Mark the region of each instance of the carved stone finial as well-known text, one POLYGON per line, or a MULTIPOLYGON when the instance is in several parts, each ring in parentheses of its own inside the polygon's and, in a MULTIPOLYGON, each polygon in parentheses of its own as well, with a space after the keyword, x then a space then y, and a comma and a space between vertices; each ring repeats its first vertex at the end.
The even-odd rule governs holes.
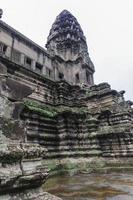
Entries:
POLYGON ((80 25, 77 20, 69 11, 65 10, 63 10, 56 18, 56 19, 50 31, 50 33, 48 37, 47 44, 48 45, 51 40, 55 38, 59 38, 61 34, 63 37, 64 35, 64 40, 69 38, 73 36, 73 40, 74 39, 78 41, 78 38, 83 38, 81 39, 85 40, 85 38, 83 34, 83 32, 80 26, 80 25))
POLYGON ((66 79, 69 83, 73 84, 77 84, 82 83, 93 85, 93 80, 94 66, 90 59, 87 46, 86 39, 83 32, 81 27, 77 20, 69 11, 65 10, 63 10, 56 18, 55 22, 53 24, 48 37, 47 40, 46 49, 47 47, 47 52, 55 59, 56 63, 56 78, 60 80, 62 76, 62 73, 65 81, 66 79))
POLYGON ((63 51, 65 49, 70 48, 74 51, 80 50, 79 49, 79 44, 81 40, 84 42, 86 42, 85 35, 84 37, 83 32, 80 26, 80 25, 77 20, 69 11, 65 10, 63 10, 56 18, 55 22, 54 22, 50 31, 50 33, 48 37, 46 47, 49 49, 51 49, 51 46, 53 46, 51 42, 53 41, 57 44, 56 46, 56 50, 61 50, 63 51))
POLYGON ((53 24, 48 37, 46 46, 48 50, 48 51, 51 55, 54 51, 54 54, 58 56, 62 59, 66 61, 71 60, 76 60, 81 57, 83 58, 85 64, 91 65, 90 66, 90 67, 94 72, 94 67, 90 60, 87 46, 86 39, 83 32, 81 27, 77 20, 69 11, 65 10, 63 10, 56 18, 55 22, 53 24))
POLYGON ((3 12, 2 8, 1 10, 0 8, 0 18, 2 18, 3 12))

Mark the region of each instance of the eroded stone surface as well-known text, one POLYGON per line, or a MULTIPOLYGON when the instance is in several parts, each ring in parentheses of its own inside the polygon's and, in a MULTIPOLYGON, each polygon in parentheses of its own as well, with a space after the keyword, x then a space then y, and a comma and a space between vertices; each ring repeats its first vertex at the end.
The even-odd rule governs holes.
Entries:
POLYGON ((0 200, 61 200, 61 198, 59 198, 46 192, 44 192, 40 189, 36 189, 32 190, 32 189, 30 190, 25 190, 24 192, 20 193, 5 195, 0 196, 0 200))
MULTIPOLYGON (((41 192, 41 188, 34 191, 26 190, 32 188, 39 188, 44 182, 48 176, 48 172, 47 168, 42 166, 42 160, 45 156, 46 152, 46 148, 40 146, 39 144, 29 143, 27 141, 25 133, 25 124, 20 118, 20 114, 24 106, 23 100, 27 95, 31 94, 31 89, 27 86, 19 87, 23 85, 18 81, 11 81, 7 87, 1 87, 0 100, 0 141, 0 199, 10 200, 27 199, 53 199, 53 197, 48 194, 41 192), (20 87, 20 93, 17 91, 20 87), (23 194, 19 192, 23 190, 23 194), (26 90, 28 87, 28 93, 26 90), (14 87, 14 82, 15 84, 16 87, 14 87)), ((7 79, 7 75, 4 80, 6 84, 7 79)), ((2 86, 2 81, 0 85, 2 86)), ((1 66, 4 68, 4 65, 1 66)))
POLYGON ((54 23, 53 24, 48 37, 46 46, 49 54, 54 58, 55 75, 55 79, 58 80, 65 80, 70 83, 75 85, 82 84, 82 83, 91 85, 93 84, 93 80, 94 66, 89 56, 88 51, 86 40, 80 25, 77 20, 69 11, 65 10, 64 9, 57 17, 54 23))
MULTIPOLYGON (((47 44, 47 58, 44 59, 44 65, 50 65, 54 71, 54 80, 49 79, 25 66, 21 65, 10 59, 4 55, 0 56, 0 149, 0 194, 4 193, 7 199, 14 198, 26 199, 30 193, 30 189, 41 187, 48 174, 48 169, 52 169, 58 167, 43 161, 48 158, 51 160, 55 158, 59 160, 58 165, 61 169, 61 161, 65 158, 72 158, 76 159, 83 158, 103 159, 119 161, 128 158, 132 159, 133 153, 133 110, 131 101, 125 101, 124 96, 124 91, 119 92, 115 90, 107 83, 101 83, 95 86, 93 80, 94 67, 89 57, 86 40, 79 24, 73 15, 69 12, 65 10, 57 17, 48 37, 47 44), (20 198, 20 190, 24 190, 23 191, 20 198), (26 189, 29 190, 24 197, 26 189), (10 192, 13 192, 11 197, 10 192)), ((40 194, 40 188, 35 193, 36 197, 30 196, 31 199, 41 199, 44 194, 40 194)))

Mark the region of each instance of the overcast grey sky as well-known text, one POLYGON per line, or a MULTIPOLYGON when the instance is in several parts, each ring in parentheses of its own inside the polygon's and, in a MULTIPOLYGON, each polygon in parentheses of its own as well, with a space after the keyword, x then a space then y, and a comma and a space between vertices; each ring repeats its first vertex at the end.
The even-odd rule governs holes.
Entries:
POLYGON ((47 37, 49 33, 50 28, 56 17, 63 9, 67 9, 76 17, 82 28, 87 39, 89 53, 92 60, 95 66, 96 71, 94 76, 96 84, 102 82, 107 82, 112 85, 112 88, 118 90, 126 90, 126 99, 130 99, 133 100, 133 94, 132 90, 133 86, 133 82, 132 78, 133 74, 133 8, 133 0, 0 0, 0 7, 4 11, 2 19, 4 21, 16 29, 24 34, 35 42, 44 47, 46 42, 47 37))

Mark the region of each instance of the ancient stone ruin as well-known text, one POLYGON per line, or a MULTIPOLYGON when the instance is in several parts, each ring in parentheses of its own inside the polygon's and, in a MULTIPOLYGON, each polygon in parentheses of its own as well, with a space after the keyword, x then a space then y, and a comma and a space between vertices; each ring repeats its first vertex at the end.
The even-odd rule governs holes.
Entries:
POLYGON ((95 85, 93 80, 94 66, 89 56, 86 39, 80 26, 75 17, 69 12, 64 9, 56 19, 51 29, 48 37, 46 46, 47 51, 11 27, 0 19, 0 199, 8 200, 51 199, 60 199, 43 191, 42 186, 52 169, 60 170, 64 163, 67 164, 72 161, 79 164, 81 160, 84 164, 86 161, 91 163, 88 168, 83 170, 88 170, 93 160, 96 169, 95 161, 102 161, 101 169, 106 162, 109 166, 109 162, 125 163, 125 161, 132 161, 133 151, 133 115, 132 102, 124 100, 124 91, 119 92, 111 88, 108 83, 102 83, 95 85))

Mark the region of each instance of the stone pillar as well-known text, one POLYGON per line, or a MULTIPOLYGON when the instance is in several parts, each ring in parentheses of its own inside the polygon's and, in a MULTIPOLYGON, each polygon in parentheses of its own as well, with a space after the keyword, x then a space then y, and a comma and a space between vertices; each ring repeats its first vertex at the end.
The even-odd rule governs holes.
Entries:
POLYGON ((46 68, 43 64, 42 73, 44 75, 46 75, 46 68))
POLYGON ((35 60, 32 60, 31 69, 33 70, 37 69, 35 67, 36 63, 35 60))
POLYGON ((11 47, 8 46, 6 50, 6 58, 7 56, 10 60, 11 54, 11 47))
POLYGON ((90 74, 90 84, 93 85, 94 83, 93 74, 90 74))
POLYGON ((24 54, 21 54, 21 60, 20 61, 21 65, 24 65, 25 63, 25 58, 24 54))
POLYGON ((86 71, 87 70, 83 69, 82 70, 80 73, 80 83, 87 83, 86 78, 86 71))
POLYGON ((54 74, 55 72, 54 77, 54 79, 58 81, 60 79, 58 77, 59 73, 56 66, 55 67, 54 74))

